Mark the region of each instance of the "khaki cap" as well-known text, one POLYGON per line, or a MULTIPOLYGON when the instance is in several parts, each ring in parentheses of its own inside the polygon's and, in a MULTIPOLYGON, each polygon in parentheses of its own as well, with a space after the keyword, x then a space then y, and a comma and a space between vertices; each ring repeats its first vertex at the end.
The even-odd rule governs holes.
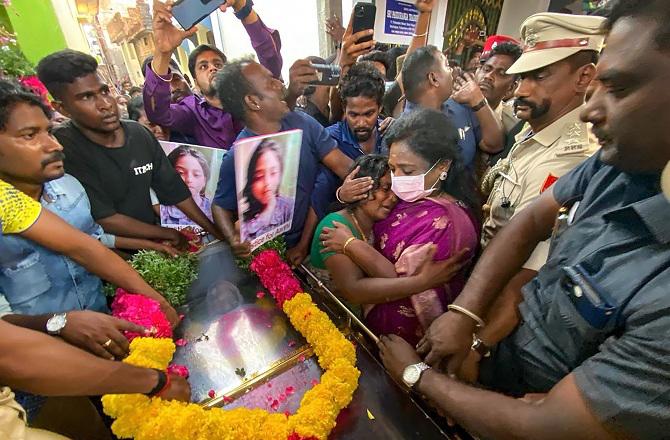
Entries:
POLYGON ((596 16, 587 16, 553 13, 538 13, 527 18, 522 25, 520 30, 524 51, 521 57, 507 70, 506 74, 515 74, 532 71, 549 65, 564 59, 582 50, 594 50, 600 52, 603 46, 605 35, 601 28, 605 18, 596 16))
POLYGON ((670 162, 668 162, 668 163, 663 171, 661 178, 661 184, 662 190, 668 200, 670 200, 670 162))

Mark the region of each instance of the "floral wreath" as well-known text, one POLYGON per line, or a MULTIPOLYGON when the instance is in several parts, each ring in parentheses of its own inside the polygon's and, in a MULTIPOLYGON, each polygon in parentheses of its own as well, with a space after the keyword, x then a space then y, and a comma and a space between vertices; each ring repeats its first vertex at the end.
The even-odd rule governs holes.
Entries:
MULTIPOLYGON (((325 370, 320 382, 306 392, 295 414, 270 413, 261 409, 236 408, 231 410, 216 408, 207 410, 197 404, 165 400, 140 394, 107 395, 102 398, 105 413, 116 419, 112 425, 112 432, 120 438, 134 438, 138 440, 183 440, 213 438, 230 439, 299 440, 326 439, 335 425, 337 416, 351 401, 358 384, 359 370, 355 368, 356 357, 354 345, 347 340, 325 313, 314 304, 309 294, 302 292, 300 284, 277 251, 272 249, 262 251, 252 259, 250 267, 289 318, 292 324, 312 346, 321 367, 325 370)), ((170 337, 134 337, 130 344, 130 354, 123 362, 137 366, 166 370, 174 354, 175 344, 170 337)), ((121 312, 115 311, 115 315, 130 319, 140 315, 127 298, 121 312)), ((140 302, 154 301, 138 295, 128 295, 140 302)))

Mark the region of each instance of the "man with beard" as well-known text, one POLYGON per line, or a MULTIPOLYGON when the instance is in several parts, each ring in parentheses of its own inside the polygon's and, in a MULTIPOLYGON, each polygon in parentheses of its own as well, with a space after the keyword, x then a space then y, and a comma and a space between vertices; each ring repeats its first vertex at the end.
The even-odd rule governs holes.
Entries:
MULTIPOLYGON (((208 45, 200 45, 190 53, 188 63, 190 72, 202 97, 194 96, 183 98, 179 103, 170 103, 170 84, 174 80, 173 73, 169 66, 172 53, 181 45, 184 40, 195 33, 196 27, 186 31, 179 29, 172 24, 171 3, 166 4, 159 0, 153 2, 153 34, 155 49, 153 59, 145 68, 146 80, 144 90, 144 99, 147 115, 150 121, 157 124, 195 138, 197 144, 215 148, 229 149, 243 125, 224 110, 212 84, 213 77, 224 65, 227 61, 225 54, 215 47, 208 45)), ((279 78, 281 74, 282 60, 280 53, 281 44, 278 32, 267 28, 253 8, 253 0, 228 0, 222 8, 232 6, 236 15, 242 22, 261 63, 271 71, 274 77, 279 78)))
MULTIPOLYGON (((286 91, 281 81, 273 77, 270 71, 258 63, 248 60, 242 60, 227 64, 219 73, 215 81, 215 87, 223 105, 235 118, 244 122, 246 127, 237 138, 240 139, 298 129, 302 130, 302 140, 299 159, 294 211, 291 227, 284 235, 288 247, 287 258, 294 265, 300 264, 307 255, 314 230, 318 222, 316 215, 311 207, 311 199, 320 163, 342 178, 346 176, 353 161, 337 148, 337 143, 315 119, 304 113, 290 110, 285 100, 286 91)), ((233 147, 222 161, 216 195, 212 205, 212 213, 217 226, 221 229, 236 255, 244 256, 249 254, 250 246, 248 242, 242 243, 234 226, 238 206, 234 161, 235 147, 233 147)))
MULTIPOLYGON (((121 358, 128 354, 128 345, 122 331, 144 332, 143 328, 107 315, 108 309, 100 278, 64 255, 50 250, 23 236, 2 233, 0 237, 0 314, 3 320, 19 326, 60 336, 68 342, 107 359, 116 357, 121 358)), ((50 112, 37 96, 18 89, 10 83, 0 80, 0 177, 3 186, 11 185, 47 210, 57 215, 70 225, 109 247, 141 246, 163 251, 165 246, 145 240, 138 240, 104 234, 101 227, 94 222, 84 189, 76 179, 63 172, 63 148, 50 133, 50 112)), ((157 300, 175 325, 178 321, 177 314, 164 298, 144 284, 128 283, 123 288, 136 287, 138 292, 157 300)), ((43 398, 21 394, 18 398, 32 417, 40 405, 43 398)), ((86 266, 99 273, 101 258, 86 266)), ((131 279, 130 266, 122 265, 123 274, 131 279)), ((111 265, 117 262, 102 260, 111 265)), ((3 223, 2 228, 11 226, 3 223)))
MULTIPOLYGON (((516 322, 482 363, 478 382, 498 393, 468 386, 434 370, 421 365, 404 369, 421 361, 418 354, 400 339, 381 337, 381 357, 395 378, 402 376, 447 415, 480 439, 667 439, 670 428, 670 353, 667 340, 670 328, 670 204, 662 192, 662 170, 670 159, 667 73, 670 67, 670 4, 665 0, 620 0, 610 4, 607 45, 596 71, 597 86, 589 102, 581 109, 581 119, 592 124, 602 149, 561 179, 497 235, 484 252, 462 292, 448 312, 434 321, 419 348, 429 365, 447 365, 447 371, 454 374, 465 355, 481 345, 474 334, 486 330, 490 323, 478 319, 495 310, 496 295, 524 264, 538 243, 553 234, 550 260, 523 290, 523 302, 514 311, 516 322)), ((555 34, 549 41, 539 26, 535 43, 570 42, 570 34, 555 34)), ((550 57, 547 49, 537 49, 537 58, 550 57)))
POLYGON ((150 197, 150 189, 154 190, 161 204, 169 206, 176 206, 208 232, 218 236, 218 231, 196 204, 184 182, 171 165, 156 139, 145 127, 134 121, 120 121, 117 107, 108 87, 97 72, 97 61, 89 55, 71 50, 64 50, 50 55, 41 60, 37 67, 38 75, 56 101, 52 102, 56 109, 72 119, 52 130, 54 135, 63 147, 66 155, 65 170, 79 181, 85 187, 90 203, 93 217, 107 233, 129 237, 166 241, 179 248, 185 248, 187 244, 185 237, 176 230, 155 225, 157 220, 150 197))
POLYGON ((507 70, 522 56, 522 48, 514 39, 501 35, 495 35, 488 38, 481 59, 481 65, 477 70, 474 77, 482 93, 487 100, 489 105, 501 120, 505 133, 509 132, 519 121, 514 116, 504 100, 512 96, 517 85, 517 75, 507 74, 507 70))
MULTIPOLYGON (((558 179, 594 153, 598 145, 585 123, 579 120, 579 114, 584 104, 586 90, 595 73, 595 65, 604 38, 598 34, 603 18, 549 13, 542 13, 530 17, 522 24, 521 33, 525 41, 524 53, 507 71, 508 75, 520 75, 520 81, 515 93, 514 109, 517 117, 528 123, 527 129, 516 136, 516 141, 507 157, 499 161, 484 178, 484 184, 492 187, 485 211, 486 216, 482 237, 482 245, 486 246, 491 239, 515 215, 528 206, 558 179), (563 39, 574 42, 573 46, 549 47, 553 41, 563 39)), ((525 267, 535 272, 544 264, 549 245, 548 241, 541 245, 525 267)))
MULTIPOLYGON (((371 154, 382 154, 382 135, 380 131, 381 122, 379 118, 385 89, 385 79, 371 62, 358 62, 351 67, 340 83, 340 96, 344 109, 344 120, 330 126, 327 130, 330 135, 337 143, 340 150, 347 156, 353 160, 362 155, 371 154)), ((321 167, 312 196, 312 206, 318 218, 323 218, 328 212, 329 207, 336 199, 336 192, 342 183, 341 179, 327 167, 321 167)))
POLYGON ((489 105, 473 78, 465 82, 467 86, 460 92, 469 98, 459 101, 452 98, 454 79, 446 57, 436 46, 426 45, 426 38, 433 8, 437 2, 433 0, 420 0, 415 3, 419 13, 415 29, 415 33, 403 64, 400 81, 407 101, 403 112, 410 112, 418 108, 431 108, 442 111, 447 115, 458 130, 459 136, 459 145, 465 167, 473 171, 476 152, 480 150, 489 154, 495 154, 504 148, 504 134, 500 120, 489 105))

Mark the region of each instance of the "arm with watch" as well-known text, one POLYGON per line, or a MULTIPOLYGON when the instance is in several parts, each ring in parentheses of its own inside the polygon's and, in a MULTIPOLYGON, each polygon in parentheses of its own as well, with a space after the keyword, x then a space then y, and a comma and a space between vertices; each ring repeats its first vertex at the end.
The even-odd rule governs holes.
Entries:
POLYGON ((190 401, 190 388, 188 382, 182 377, 152 369, 137 367, 124 363, 101 359, 59 340, 37 332, 15 326, 0 320, 0 331, 4 335, 0 340, 0 377, 3 383, 15 389, 46 396, 85 396, 109 394, 141 393, 151 396, 159 396, 165 399, 190 401))
POLYGON ((458 77, 454 78, 454 89, 452 97, 456 102, 469 106, 475 114, 481 127, 482 138, 478 145, 479 149, 487 153, 492 154, 500 152, 504 147, 504 128, 501 120, 490 106, 480 89, 473 75, 469 73, 465 73, 462 77, 458 77))
MULTIPOLYGON (((517 440, 522 439, 534 439, 553 440, 574 439, 607 440, 615 438, 631 438, 615 435, 599 421, 582 397, 576 385, 573 374, 568 375, 550 390, 541 400, 519 399, 465 384, 423 362, 413 347, 399 336, 380 336, 379 348, 382 360, 390 375, 399 383, 422 396, 444 414, 478 438, 503 439, 517 440)), ((461 314, 464 318, 473 321, 469 316, 461 314)))
POLYGON ((64 341, 102 358, 109 359, 121 359, 127 356, 129 352, 129 344, 123 332, 128 331, 141 334, 148 334, 148 330, 136 324, 102 313, 86 310, 78 310, 65 313, 34 315, 6 314, 1 318, 5 321, 16 326, 61 337, 64 341))

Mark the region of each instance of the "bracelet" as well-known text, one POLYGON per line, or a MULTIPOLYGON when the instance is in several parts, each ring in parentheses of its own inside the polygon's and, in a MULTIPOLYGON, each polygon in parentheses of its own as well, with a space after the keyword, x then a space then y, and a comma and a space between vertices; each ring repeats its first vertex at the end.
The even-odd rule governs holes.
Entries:
POLYGON ((428 33, 428 31, 424 32, 426 33, 420 34, 413 34, 413 37, 423 37, 427 35, 428 33))
POLYGON ((170 378, 168 374, 161 370, 154 369, 158 374, 158 382, 152 390, 144 394, 150 397, 158 397, 169 387, 170 383, 170 378))
POLYGON ((239 10, 239 11, 234 13, 234 14, 239 20, 243 20, 249 16, 252 11, 254 4, 252 0, 247 0, 244 7, 239 10))
POLYGON ((458 312, 472 319, 477 323, 477 327, 481 328, 485 326, 485 322, 478 316, 472 312, 463 307, 453 304, 448 305, 448 310, 458 312))
POLYGON ((477 112, 478 111, 486 105, 488 104, 488 102, 486 98, 483 98, 481 101, 471 108, 473 112, 477 112))
POLYGON ((149 65, 151 70, 160 80, 164 82, 169 83, 172 81, 173 77, 173 75, 171 71, 169 71, 170 75, 170 79, 165 79, 159 74, 155 71, 153 66, 153 62, 150 62, 149 65))
POLYGON ((347 255, 346 253, 346 249, 349 244, 353 241, 357 239, 358 238, 351 236, 353 237, 348 238, 345 242, 342 249, 342 253, 345 255, 347 255))
POLYGON ((336 198, 338 202, 344 205, 348 204, 347 203, 341 199, 339 193, 340 195, 340 190, 342 189, 341 185, 336 191, 336 198))

